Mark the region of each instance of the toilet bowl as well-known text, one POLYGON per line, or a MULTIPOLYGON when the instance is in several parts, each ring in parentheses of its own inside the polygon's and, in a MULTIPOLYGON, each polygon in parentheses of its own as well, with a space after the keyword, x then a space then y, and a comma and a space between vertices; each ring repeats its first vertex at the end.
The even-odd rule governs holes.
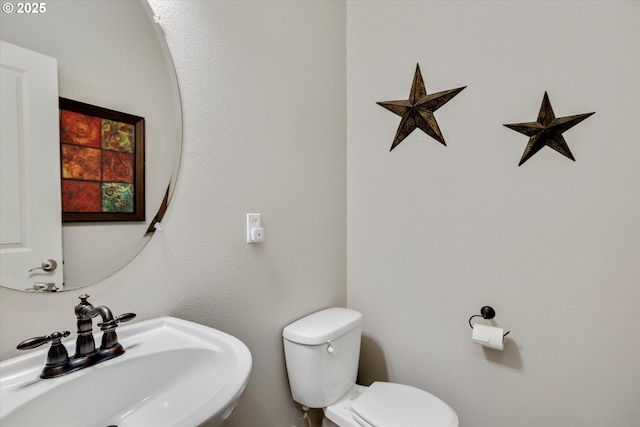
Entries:
POLYGON ((459 423, 456 413, 448 404, 426 391, 407 385, 385 382, 374 382, 370 387, 355 384, 359 357, 362 317, 358 311, 344 308, 329 308, 304 317, 284 328, 283 337, 288 377, 294 401, 311 408, 322 408, 324 412, 323 427, 457 427, 459 423))

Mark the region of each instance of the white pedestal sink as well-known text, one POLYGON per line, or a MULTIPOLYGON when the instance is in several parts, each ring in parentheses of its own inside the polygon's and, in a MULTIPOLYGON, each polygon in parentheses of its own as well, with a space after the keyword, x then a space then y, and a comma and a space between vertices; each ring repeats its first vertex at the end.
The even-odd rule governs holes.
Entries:
MULTIPOLYGON (((230 415, 247 384, 253 359, 246 345, 234 337, 212 328, 172 317, 163 317, 118 327, 116 331, 126 353, 116 358, 54 379, 40 379, 39 375, 45 363, 48 349, 39 350, 0 363, 0 425, 4 427, 74 427, 151 427, 172 426, 195 427, 207 421, 207 426, 218 426, 230 415)), ((75 352, 75 341, 64 342, 71 356, 75 352)), ((100 333, 95 333, 96 342, 100 343, 100 333)))

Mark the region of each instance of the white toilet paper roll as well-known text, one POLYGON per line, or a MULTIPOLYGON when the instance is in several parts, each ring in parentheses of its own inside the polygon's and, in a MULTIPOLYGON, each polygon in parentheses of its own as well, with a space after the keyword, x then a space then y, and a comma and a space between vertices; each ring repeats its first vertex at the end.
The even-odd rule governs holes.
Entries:
POLYGON ((504 347, 504 330, 501 328, 480 324, 475 324, 473 327, 472 338, 473 342, 482 346, 502 351, 504 347))

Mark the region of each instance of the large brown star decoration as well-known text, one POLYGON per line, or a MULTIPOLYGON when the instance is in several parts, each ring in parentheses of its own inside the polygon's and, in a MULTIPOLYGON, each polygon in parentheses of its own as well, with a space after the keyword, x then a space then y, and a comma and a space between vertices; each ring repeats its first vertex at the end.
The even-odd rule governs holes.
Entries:
POLYGON ((532 122, 512 124, 505 124, 504 126, 530 137, 529 141, 518 166, 521 165, 545 146, 550 147, 572 160, 575 160, 562 134, 564 132, 576 125, 590 116, 595 112, 556 118, 552 109, 547 93, 545 91, 538 117, 537 122, 532 122))
POLYGON ((390 152, 401 142, 417 127, 444 145, 446 144, 433 114, 438 108, 445 104, 466 87, 449 90, 428 95, 423 80, 418 63, 416 69, 410 94, 408 100, 402 100, 382 102, 376 102, 381 106, 396 114, 402 118, 391 147, 390 152))

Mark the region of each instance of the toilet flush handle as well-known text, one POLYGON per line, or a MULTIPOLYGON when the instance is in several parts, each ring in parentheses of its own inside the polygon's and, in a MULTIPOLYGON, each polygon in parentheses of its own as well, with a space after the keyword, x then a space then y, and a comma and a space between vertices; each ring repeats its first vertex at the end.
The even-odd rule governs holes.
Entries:
POLYGON ((337 351, 333 344, 330 340, 327 340, 327 352, 332 355, 334 355, 336 352, 337 351))

